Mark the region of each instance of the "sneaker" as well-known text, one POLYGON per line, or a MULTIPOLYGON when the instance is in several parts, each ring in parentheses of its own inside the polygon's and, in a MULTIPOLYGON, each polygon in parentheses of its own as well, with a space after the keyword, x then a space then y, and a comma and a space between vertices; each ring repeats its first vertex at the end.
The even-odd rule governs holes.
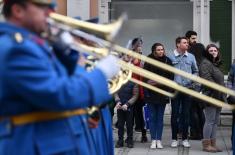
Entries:
POLYGON ((163 149, 163 144, 162 146, 161 140, 157 140, 157 148, 159 149, 163 149))
POLYGON ((179 144, 177 140, 172 140, 171 146, 172 148, 176 148, 178 145, 179 144))
POLYGON ((182 144, 184 147, 189 148, 191 146, 188 140, 183 140, 182 144))
POLYGON ((150 148, 152 149, 156 149, 157 141, 156 140, 152 140, 150 148))

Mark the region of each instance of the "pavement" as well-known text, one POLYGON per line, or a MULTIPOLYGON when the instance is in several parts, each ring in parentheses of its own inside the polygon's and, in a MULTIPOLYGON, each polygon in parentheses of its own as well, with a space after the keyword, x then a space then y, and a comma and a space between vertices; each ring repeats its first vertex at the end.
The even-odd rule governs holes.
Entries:
MULTIPOLYGON (((231 137, 231 129, 232 119, 231 112, 223 110, 222 111, 223 114, 220 117, 220 124, 218 128, 217 135, 217 143, 219 148, 223 150, 223 152, 213 153, 203 152, 202 149, 202 145, 200 140, 190 140, 191 147, 189 148, 184 148, 182 145, 177 148, 172 148, 170 147, 171 141, 171 137, 170 116, 171 110, 169 105, 167 105, 164 116, 164 126, 162 139, 163 149, 150 149, 151 140, 149 131, 147 132, 148 142, 144 143, 140 143, 141 136, 141 132, 135 132, 134 130, 133 140, 134 138, 134 148, 128 148, 125 146, 122 148, 115 148, 115 155, 169 155, 208 155, 212 154, 221 155, 231 155, 233 154, 232 149, 230 137, 231 137)), ((118 131, 113 125, 114 143, 115 145, 118 139, 117 132, 118 131)), ((113 120, 115 123, 117 118, 115 113, 113 120)))
MULTIPOLYGON (((230 138, 231 136, 231 126, 221 126, 218 128, 217 135, 217 143, 219 148, 223 150, 223 152, 213 153, 203 152, 202 149, 202 145, 200 140, 190 140, 191 147, 189 148, 185 148, 182 146, 178 146, 178 148, 172 148, 170 147, 171 139, 171 129, 169 125, 164 125, 163 135, 162 137, 162 141, 164 148, 162 149, 150 149, 151 139, 150 141, 150 136, 149 131, 147 135, 148 139, 148 142, 144 143, 140 142, 141 137, 141 133, 139 132, 134 132, 134 148, 128 148, 125 146, 122 148, 115 148, 115 155, 167 155, 208 155, 212 154, 221 155, 232 155, 231 144, 230 138)), ((118 131, 115 127, 113 130, 115 144, 117 140, 117 131, 118 131)))

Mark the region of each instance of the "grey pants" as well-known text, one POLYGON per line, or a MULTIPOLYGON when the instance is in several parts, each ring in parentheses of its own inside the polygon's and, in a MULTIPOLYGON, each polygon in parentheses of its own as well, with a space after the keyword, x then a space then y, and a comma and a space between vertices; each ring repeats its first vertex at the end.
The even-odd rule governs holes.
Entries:
POLYGON ((221 110, 221 108, 212 106, 207 106, 207 108, 206 106, 204 110, 205 118, 205 123, 203 129, 203 138, 206 139, 215 139, 216 137, 216 132, 219 121, 220 114, 221 110))

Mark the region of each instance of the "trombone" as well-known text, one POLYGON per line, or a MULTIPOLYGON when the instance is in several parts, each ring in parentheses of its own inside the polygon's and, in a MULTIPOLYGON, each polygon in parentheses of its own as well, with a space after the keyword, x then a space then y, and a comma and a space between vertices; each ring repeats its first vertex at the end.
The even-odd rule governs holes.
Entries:
MULTIPOLYGON (((56 24, 56 27, 60 27, 58 28, 64 30, 68 31, 74 35, 77 36, 96 42, 101 43, 101 46, 105 46, 101 42, 97 41, 93 41, 97 38, 93 35, 89 34, 77 29, 73 29, 76 25, 80 25, 76 27, 83 30, 85 29, 83 28, 87 28, 86 31, 90 31, 91 27, 95 27, 95 34, 99 33, 103 35, 104 38, 108 38, 111 40, 116 36, 109 35, 109 31, 113 31, 113 28, 118 29, 118 30, 115 30, 115 32, 119 30, 124 20, 126 19, 126 15, 121 16, 118 21, 115 22, 111 24, 105 25, 100 25, 83 21, 76 20, 72 18, 64 16, 54 13, 53 13, 49 16, 54 20, 48 19, 48 23, 53 26, 56 24), (70 27, 62 23, 65 19, 67 23, 73 23, 72 28, 70 25, 70 27), (96 29, 97 25, 99 26, 99 29, 96 29), (104 29, 106 30, 101 30, 104 29)), ((132 73, 130 70, 126 70, 122 69, 120 73, 118 74, 116 78, 112 79, 109 80, 109 92, 112 94, 119 90, 123 84, 125 84, 128 80, 138 84, 153 91, 157 92, 161 94, 169 97, 172 98, 176 96, 176 93, 171 93, 153 86, 149 84, 142 82, 142 81, 131 78, 132 73)), ((88 50, 84 50, 83 44, 77 43, 75 42, 76 46, 72 48, 78 49, 81 52, 88 53, 89 55, 93 55, 96 57, 100 58, 108 55, 109 51, 104 49, 104 51, 99 51, 102 53, 100 53, 96 49, 96 52, 91 52, 88 50)), ((94 62, 90 61, 91 60, 86 60, 86 63, 92 65, 90 66, 94 66, 94 62)), ((116 55, 118 54, 114 52, 115 56, 116 55)))
MULTIPOLYGON (((204 79, 185 72, 177 69, 173 67, 160 62, 122 47, 114 44, 110 42, 114 36, 113 34, 117 34, 118 31, 120 27, 113 27, 108 25, 104 25, 94 24, 93 27, 88 26, 89 24, 85 22, 85 25, 80 24, 79 22, 75 22, 74 19, 60 15, 60 18, 55 18, 55 13, 50 15, 50 18, 60 23, 66 23, 70 30, 73 35, 76 35, 76 32, 80 32, 80 34, 85 34, 85 38, 92 41, 102 43, 106 48, 96 48, 87 46, 83 44, 75 43, 79 50, 83 51, 87 51, 99 57, 103 57, 108 55, 110 50, 112 50, 117 53, 121 54, 125 54, 135 58, 137 58, 148 63, 165 70, 182 76, 211 88, 233 96, 235 96, 235 92, 225 87, 204 79), (92 34, 97 34, 98 32, 98 36, 104 36, 102 37, 108 40, 105 40, 97 37, 92 34), (81 28, 80 30, 76 30, 75 28, 81 28), (66 22, 70 19, 70 22, 66 22)), ((134 73, 139 74, 144 77, 150 79, 179 91, 205 101, 209 103, 220 107, 224 107, 230 109, 235 109, 235 107, 227 104, 221 101, 208 96, 204 95, 192 90, 179 85, 175 82, 143 69, 132 65, 120 60, 119 63, 121 66, 121 68, 130 70, 134 73)), ((84 37, 83 35, 79 37, 84 37)))
MULTIPOLYGON (((153 86, 142 81, 135 79, 131 77, 132 73, 132 71, 128 69, 122 69, 120 73, 117 75, 119 76, 114 78, 116 79, 110 79, 109 82, 109 90, 111 94, 113 94, 121 88, 122 84, 124 84, 128 81, 130 81, 137 84, 142 86, 148 89, 156 92, 169 97, 171 98, 175 97, 177 92, 173 93, 168 92, 164 90, 153 86)), ((87 60, 86 59, 86 63, 92 66, 96 65, 94 63, 94 62, 87 60)))
POLYGON ((107 40, 111 40, 116 36, 120 29, 123 23, 127 18, 127 16, 128 15, 124 14, 115 22, 110 24, 103 25, 91 23, 79 20, 66 16, 61 15, 56 13, 50 13, 50 18, 51 18, 55 21, 60 23, 69 25, 70 27, 77 28, 85 32, 91 32, 92 30, 92 33, 102 38, 107 40))
MULTIPOLYGON (((122 68, 130 70, 134 73, 139 74, 144 77, 150 79, 168 87, 172 88, 176 90, 194 97, 198 99, 200 99, 209 103, 215 105, 219 107, 223 107, 229 109, 235 109, 235 107, 231 105, 225 103, 217 99, 207 96, 195 91, 184 87, 180 85, 173 81, 159 75, 153 73, 149 71, 133 65, 124 61, 120 60, 118 62, 122 68)), ((84 45, 77 45, 82 47, 84 50, 96 53, 100 53, 102 52, 98 50, 103 50, 103 49, 91 47, 84 45)), ((192 74, 191 76, 193 76, 192 74)))

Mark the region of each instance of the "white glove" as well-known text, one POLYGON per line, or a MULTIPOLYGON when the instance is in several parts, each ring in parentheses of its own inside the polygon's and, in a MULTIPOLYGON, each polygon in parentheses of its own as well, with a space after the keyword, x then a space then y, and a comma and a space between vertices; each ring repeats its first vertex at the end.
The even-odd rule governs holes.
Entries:
POLYGON ((74 42, 74 40, 72 36, 69 32, 65 31, 61 33, 60 36, 61 39, 65 44, 70 45, 74 42))
POLYGON ((102 59, 97 63, 96 67, 102 71, 108 80, 109 79, 110 79, 116 75, 117 75, 120 70, 120 67, 118 63, 118 58, 112 55, 110 55, 102 59))

